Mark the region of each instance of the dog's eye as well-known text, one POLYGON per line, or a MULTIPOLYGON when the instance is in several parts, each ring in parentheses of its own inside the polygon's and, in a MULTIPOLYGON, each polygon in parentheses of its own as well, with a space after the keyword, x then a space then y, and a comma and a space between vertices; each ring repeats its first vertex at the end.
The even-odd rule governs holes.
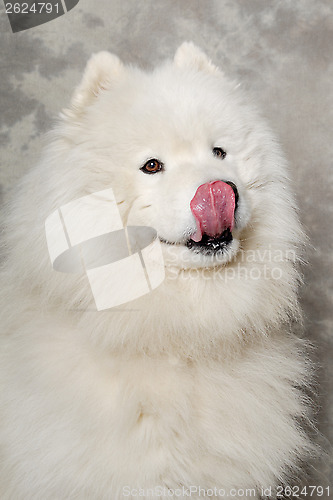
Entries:
POLYGON ((227 154, 223 149, 219 147, 214 147, 212 151, 214 155, 215 156, 221 159, 223 159, 225 158, 227 154))
POLYGON ((163 164, 163 163, 156 159, 149 159, 140 170, 145 173, 148 174, 154 174, 163 170, 164 165, 163 164))

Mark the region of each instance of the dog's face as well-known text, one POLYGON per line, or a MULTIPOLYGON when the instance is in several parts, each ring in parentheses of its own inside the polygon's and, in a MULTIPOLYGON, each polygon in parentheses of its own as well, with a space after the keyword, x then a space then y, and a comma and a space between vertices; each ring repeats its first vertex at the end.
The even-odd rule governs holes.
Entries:
POLYGON ((276 203, 284 176, 277 168, 272 139, 261 126, 256 113, 248 105, 234 83, 227 81, 222 73, 212 65, 205 55, 191 44, 184 44, 178 49, 175 59, 149 74, 132 68, 125 68, 117 58, 106 53, 99 54, 89 63, 82 83, 74 96, 71 122, 80 125, 74 138, 78 150, 89 151, 98 161, 98 166, 91 165, 90 179, 100 177, 103 181, 102 187, 113 187, 125 225, 148 225, 155 229, 162 243, 166 263, 185 268, 225 265, 235 257, 240 248, 246 248, 250 228, 267 227, 279 208, 276 203), (275 179, 277 185, 272 189, 270 185, 275 179))

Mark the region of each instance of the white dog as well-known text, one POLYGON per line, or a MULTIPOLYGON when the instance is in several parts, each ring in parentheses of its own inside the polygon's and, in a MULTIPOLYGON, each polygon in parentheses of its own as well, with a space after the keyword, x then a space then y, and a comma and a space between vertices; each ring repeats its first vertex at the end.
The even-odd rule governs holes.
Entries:
POLYGON ((2 272, 1 419, 2 466, 0 476, 0 499, 20 500, 158 498, 222 498, 228 496, 260 498, 264 493, 274 498, 280 484, 293 484, 301 463, 310 458, 314 448, 301 426, 311 416, 303 391, 308 386, 311 369, 304 354, 303 343, 290 333, 290 322, 300 318, 297 298, 299 247, 304 243, 285 160, 270 130, 234 82, 230 82, 194 44, 183 43, 174 57, 150 73, 124 66, 116 56, 103 52, 92 57, 69 107, 63 112, 40 164, 23 179, 5 219, 5 259, 2 272), (118 307, 97 311, 87 273, 61 273, 52 269, 45 234, 45 220, 66 203, 112 188, 124 225, 152 227, 157 233, 163 254, 166 278, 154 290, 118 307))

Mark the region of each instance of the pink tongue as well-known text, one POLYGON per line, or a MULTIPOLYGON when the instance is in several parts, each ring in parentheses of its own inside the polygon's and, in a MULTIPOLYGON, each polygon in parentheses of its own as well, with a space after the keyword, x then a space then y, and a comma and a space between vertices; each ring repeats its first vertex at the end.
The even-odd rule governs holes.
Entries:
POLYGON ((191 210, 195 218, 197 227, 196 231, 191 237, 192 241, 199 242, 202 238, 203 234, 213 237, 221 235, 227 229, 233 230, 234 224, 235 198, 234 192, 230 185, 220 181, 215 181, 199 186, 193 198, 190 203, 191 210))

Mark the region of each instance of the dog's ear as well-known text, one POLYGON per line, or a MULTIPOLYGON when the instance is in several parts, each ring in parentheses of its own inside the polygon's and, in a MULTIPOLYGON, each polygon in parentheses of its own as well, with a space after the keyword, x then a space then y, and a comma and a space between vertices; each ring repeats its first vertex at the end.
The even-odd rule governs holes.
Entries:
POLYGON ((212 73, 216 73, 220 71, 218 67, 215 66, 203 51, 196 46, 191 42, 184 42, 177 50, 174 57, 174 62, 176 66, 183 68, 194 68, 200 71, 204 71, 212 73))
POLYGON ((81 82, 74 92, 71 103, 72 111, 79 112, 87 106, 93 103, 96 99, 101 91, 111 88, 112 84, 120 75, 123 71, 124 67, 122 63, 118 57, 106 51, 103 51, 92 55, 86 66, 83 77, 81 82))

